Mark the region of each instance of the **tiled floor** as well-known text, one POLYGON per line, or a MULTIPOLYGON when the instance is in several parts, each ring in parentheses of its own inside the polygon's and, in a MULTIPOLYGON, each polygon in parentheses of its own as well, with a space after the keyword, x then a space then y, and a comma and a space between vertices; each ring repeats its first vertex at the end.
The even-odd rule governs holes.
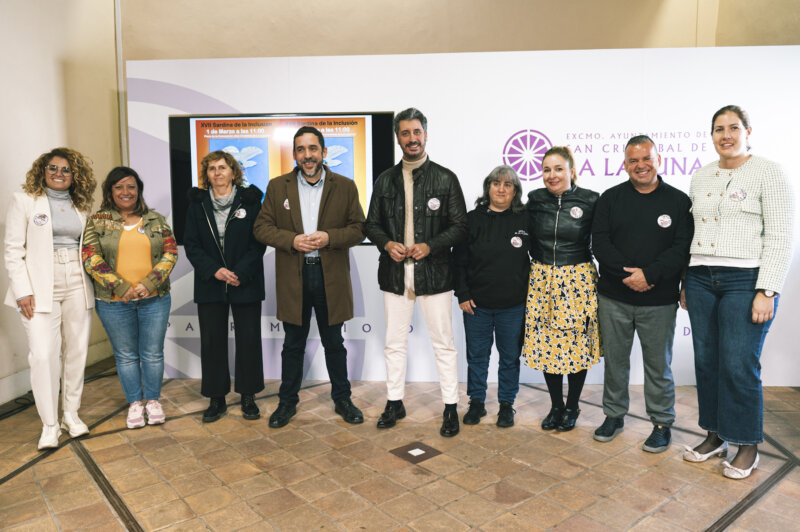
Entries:
MULTIPOLYGON (((657 455, 641 452, 640 445, 652 427, 645 418, 641 387, 632 387, 632 415, 626 419, 625 431, 610 443, 594 442, 591 431, 602 421, 601 386, 586 386, 578 427, 570 433, 543 433, 538 424, 549 408, 548 395, 541 385, 522 385, 517 402, 517 425, 507 430, 494 426, 497 403, 488 403, 489 414, 478 426, 464 426, 456 438, 440 438, 441 403, 437 383, 409 383, 405 402, 409 415, 393 429, 380 431, 374 426, 385 401, 385 387, 379 382, 353 383, 354 402, 365 411, 365 424, 349 426, 333 413, 328 383, 305 382, 297 415, 284 429, 269 429, 265 420, 245 421, 236 405, 218 423, 202 424, 199 417, 208 402, 200 396, 198 380, 173 380, 165 383, 163 393, 167 424, 135 430, 125 429, 125 403, 115 375, 86 383, 81 417, 93 428, 90 436, 74 441, 62 435, 60 450, 42 454, 35 449, 41 426, 33 407, 0 420, 0 528, 7 530, 315 530, 599 530, 782 530, 800 530, 800 464, 794 454, 800 452, 800 390, 792 388, 772 388, 765 390, 765 429, 769 440, 761 448, 761 465, 747 481, 730 481, 721 476, 719 459, 695 466, 681 461, 682 444, 698 442, 695 389, 687 386, 678 389, 677 420, 671 450, 657 455), (395 448, 419 441, 442 452, 415 465, 390 453, 395 448)), ((276 406, 277 382, 270 382, 256 402, 267 416, 276 406)), ((463 398, 460 413, 467 408, 463 398)))

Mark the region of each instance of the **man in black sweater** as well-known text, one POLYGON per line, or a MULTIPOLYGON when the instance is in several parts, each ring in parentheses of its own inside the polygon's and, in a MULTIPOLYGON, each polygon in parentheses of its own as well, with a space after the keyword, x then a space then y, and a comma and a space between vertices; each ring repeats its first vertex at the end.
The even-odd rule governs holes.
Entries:
POLYGON ((671 369, 672 351, 681 273, 688 262, 693 223, 690 213, 690 200, 686 194, 664 182, 658 174, 661 158, 652 139, 643 135, 631 138, 626 145, 624 167, 629 176, 629 180, 605 191, 597 202, 592 233, 592 248, 600 267, 600 280, 598 286, 598 316, 605 361, 603 407, 607 419, 594 433, 594 440, 611 441, 623 428, 625 415, 629 407, 628 387, 630 368, 630 355, 634 332, 638 334, 642 349, 646 410, 655 428, 641 447, 647 452, 663 452, 669 447, 671 439, 670 428, 674 421, 674 383, 671 369))

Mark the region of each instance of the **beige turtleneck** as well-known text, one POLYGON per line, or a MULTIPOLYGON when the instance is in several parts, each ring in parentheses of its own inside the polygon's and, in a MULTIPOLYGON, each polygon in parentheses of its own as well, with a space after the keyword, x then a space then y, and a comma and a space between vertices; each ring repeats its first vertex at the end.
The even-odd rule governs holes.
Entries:
POLYGON ((427 159, 427 154, 415 161, 408 161, 402 158, 402 171, 404 187, 405 201, 405 223, 404 240, 403 244, 407 247, 411 246, 415 243, 414 236, 414 211, 413 207, 414 203, 413 196, 413 171, 421 166, 427 159))

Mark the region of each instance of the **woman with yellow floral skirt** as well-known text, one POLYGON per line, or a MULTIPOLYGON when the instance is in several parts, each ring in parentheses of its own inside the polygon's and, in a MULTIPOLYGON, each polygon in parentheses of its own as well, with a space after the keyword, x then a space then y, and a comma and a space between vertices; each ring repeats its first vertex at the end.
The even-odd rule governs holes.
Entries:
POLYGON ((542 163, 544 188, 529 193, 527 206, 530 218, 532 261, 526 307, 525 333, 522 355, 528 367, 543 371, 552 402, 551 410, 542 422, 542 430, 568 431, 573 429, 580 412, 578 404, 588 368, 598 362, 601 351, 597 321, 597 275, 590 249, 591 226, 595 204, 599 196, 596 192, 577 187, 573 156, 569 148, 556 146, 547 151, 542 163), (562 383, 565 373, 568 377, 569 387, 566 406, 563 399, 562 383))

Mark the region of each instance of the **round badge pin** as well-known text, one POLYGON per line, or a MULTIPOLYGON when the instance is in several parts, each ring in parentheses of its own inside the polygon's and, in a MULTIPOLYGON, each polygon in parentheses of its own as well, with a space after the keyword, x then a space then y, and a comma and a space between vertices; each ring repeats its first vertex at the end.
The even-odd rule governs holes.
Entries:
POLYGON ((580 207, 576 206, 570 209, 570 214, 574 219, 578 219, 582 217, 583 215, 583 211, 580 207))
POLYGON ((741 201, 747 198, 747 193, 742 189, 738 189, 730 193, 729 198, 734 201, 741 201))
POLYGON ((436 198, 432 198, 428 200, 427 205, 430 210, 435 211, 439 209, 441 205, 440 199, 436 198))
POLYGON ((246 217, 246 212, 244 208, 238 208, 234 213, 234 217, 238 219, 242 219, 246 217))
POLYGON ((38 226, 42 226, 46 224, 48 222, 48 218, 47 214, 43 213, 39 213, 35 215, 34 214, 33 220, 34 224, 38 226))
POLYGON ((659 226, 663 228, 667 228, 671 226, 672 222, 672 221, 671 217, 667 214, 662 214, 657 218, 657 222, 659 226))
POLYGON ((517 236, 515 236, 511 238, 511 245, 516 248, 520 248, 521 247, 523 243, 521 238, 517 236))
POLYGON ((290 207, 288 199, 289 198, 285 199, 283 203, 283 206, 286 210, 290 210, 290 207))

